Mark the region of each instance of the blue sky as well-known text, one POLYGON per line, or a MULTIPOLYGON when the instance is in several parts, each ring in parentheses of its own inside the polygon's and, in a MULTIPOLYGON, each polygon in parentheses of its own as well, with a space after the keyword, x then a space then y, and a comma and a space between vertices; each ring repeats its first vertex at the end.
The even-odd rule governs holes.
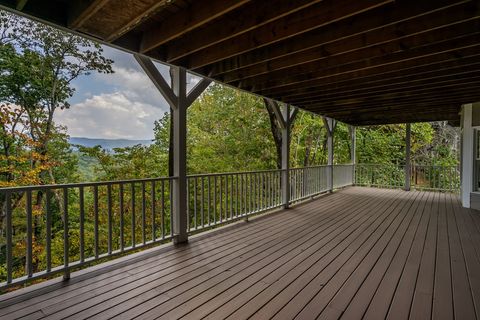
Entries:
MULTIPOLYGON (((70 99, 71 109, 56 111, 55 123, 67 126, 69 136, 81 137, 116 139, 153 139, 153 122, 161 117, 169 109, 167 103, 142 70, 132 55, 119 50, 104 46, 105 56, 113 60, 113 74, 93 74, 76 79, 73 85, 76 90, 74 96, 70 99)), ((169 80, 168 67, 160 64, 156 64, 160 72, 169 80)), ((192 87, 198 79, 194 78, 189 81, 192 87)))

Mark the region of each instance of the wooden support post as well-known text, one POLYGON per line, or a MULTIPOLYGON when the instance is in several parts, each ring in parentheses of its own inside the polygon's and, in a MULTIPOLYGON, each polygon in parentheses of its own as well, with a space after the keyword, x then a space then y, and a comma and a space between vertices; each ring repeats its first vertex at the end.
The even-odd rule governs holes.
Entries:
POLYGON ((461 196, 462 206, 466 208, 471 208, 471 192, 473 191, 474 179, 473 181, 474 173, 474 158, 475 154, 474 135, 474 131, 472 126, 473 110, 473 104, 466 104, 462 106, 462 119, 461 128, 462 132, 461 145, 461 196))
POLYGON ((275 116, 282 131, 281 163, 281 167, 282 171, 281 176, 281 192, 283 205, 284 209, 289 208, 290 202, 290 165, 289 161, 290 157, 290 141, 291 127, 298 112, 298 108, 293 108, 289 105, 285 105, 283 110, 277 102, 269 99, 265 99, 265 103, 268 103, 274 112, 275 116))
POLYGON ((411 187, 411 124, 407 122, 406 127, 406 135, 405 140, 406 144, 405 155, 405 189, 406 191, 410 191, 411 187))
POLYGON ((174 176, 172 192, 173 196, 172 214, 175 244, 185 243, 188 241, 187 210, 187 203, 188 199, 187 190, 186 144, 187 126, 186 122, 187 118, 187 109, 203 91, 207 88, 211 81, 207 79, 201 80, 187 95, 187 73, 185 69, 180 67, 170 67, 171 86, 170 87, 149 58, 136 54, 135 58, 169 104, 172 110, 173 126, 173 172, 174 176))
POLYGON ((282 129, 282 171, 282 194, 283 204, 284 208, 289 208, 290 200, 290 162, 289 164, 290 156, 290 144, 289 146, 290 138, 290 106, 286 105, 282 111, 282 116, 284 120, 284 126, 282 129))
POLYGON ((323 117, 324 124, 327 131, 327 147, 328 155, 327 162, 328 168, 327 173, 328 171, 327 178, 327 187, 329 192, 333 192, 334 184, 333 170, 334 156, 334 133, 336 125, 336 120, 327 117, 323 117))
POLYGON ((356 167, 356 127, 354 126, 349 126, 349 131, 351 143, 350 146, 350 152, 352 168, 353 172, 352 173, 352 185, 355 185, 355 181, 356 181, 355 177, 356 167))

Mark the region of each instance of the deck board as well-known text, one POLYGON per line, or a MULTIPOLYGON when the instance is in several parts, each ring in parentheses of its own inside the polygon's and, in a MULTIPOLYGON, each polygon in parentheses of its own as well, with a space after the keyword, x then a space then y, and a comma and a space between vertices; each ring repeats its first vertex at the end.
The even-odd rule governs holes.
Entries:
POLYGON ((71 283, 49 282, 0 296, 0 319, 201 319, 315 319, 480 319, 480 212, 461 208, 457 196, 443 193, 350 187, 303 204, 192 238, 188 245, 141 253, 140 258, 114 268, 108 263, 89 275, 88 268, 77 281, 73 272, 71 283))

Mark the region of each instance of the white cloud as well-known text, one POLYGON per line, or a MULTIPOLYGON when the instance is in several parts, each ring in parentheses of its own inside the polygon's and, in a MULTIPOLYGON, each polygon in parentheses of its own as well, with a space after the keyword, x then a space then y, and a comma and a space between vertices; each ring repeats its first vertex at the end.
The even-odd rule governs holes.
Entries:
MULTIPOLYGON (((73 83, 76 93, 72 100, 72 107, 67 110, 58 110, 56 116, 57 124, 65 125, 69 134, 75 136, 98 138, 151 139, 153 135, 153 122, 163 116, 164 112, 169 110, 168 104, 135 60, 132 55, 109 47, 105 47, 105 56, 113 60, 113 74, 101 74, 95 73, 88 76, 81 77, 73 83)), ((154 62, 156 66, 167 82, 170 83, 169 68, 165 65, 154 62)), ((199 82, 200 78, 189 74, 187 88, 191 89, 199 82)))
POLYGON ((68 126, 68 133, 72 136, 94 138, 106 138, 115 139, 119 138, 130 139, 153 139, 153 122, 163 116, 164 111, 158 107, 145 103, 132 100, 122 92, 114 92, 94 96, 74 105, 69 110, 58 110, 56 117, 56 122, 68 126))

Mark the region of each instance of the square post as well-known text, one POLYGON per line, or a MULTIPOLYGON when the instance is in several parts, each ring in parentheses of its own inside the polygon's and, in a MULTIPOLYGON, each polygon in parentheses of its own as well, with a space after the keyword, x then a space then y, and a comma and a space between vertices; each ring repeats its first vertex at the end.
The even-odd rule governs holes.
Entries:
POLYGON ((174 243, 184 243, 188 241, 187 230, 187 203, 188 199, 187 194, 187 180, 186 173, 187 169, 186 156, 186 143, 187 127, 186 122, 187 118, 186 79, 186 69, 179 67, 171 67, 170 71, 171 79, 171 86, 173 92, 177 98, 175 106, 172 107, 173 127, 173 174, 176 178, 173 182, 173 210, 172 214, 174 234, 175 234, 174 243))
POLYGON ((334 186, 334 174, 333 170, 334 156, 334 131, 336 126, 336 122, 333 118, 323 117, 324 124, 326 128, 327 132, 327 153, 328 151, 327 160, 327 167, 328 165, 327 174, 327 187, 329 192, 333 192, 334 186))
POLYGON ((466 104, 462 106, 461 117, 462 124, 461 128, 462 132, 461 145, 461 196, 462 206, 469 209, 471 206, 471 194, 473 190, 474 180, 473 181, 474 173, 474 159, 475 153, 473 122, 472 120, 473 116, 473 104, 466 104))
POLYGON ((355 181, 356 181, 355 177, 356 169, 356 127, 354 126, 349 126, 349 130, 351 143, 350 148, 350 155, 352 167, 352 185, 355 185, 355 181))
POLYGON ((411 187, 411 124, 407 122, 406 127, 406 135, 405 140, 406 144, 405 155, 405 189, 406 191, 410 191, 411 187))
POLYGON ((282 111, 282 117, 284 120, 285 124, 282 128, 282 155, 281 153, 282 176, 281 183, 283 206, 285 209, 289 208, 290 200, 290 162, 289 164, 290 156, 290 135, 291 131, 290 114, 290 106, 286 105, 282 111))

